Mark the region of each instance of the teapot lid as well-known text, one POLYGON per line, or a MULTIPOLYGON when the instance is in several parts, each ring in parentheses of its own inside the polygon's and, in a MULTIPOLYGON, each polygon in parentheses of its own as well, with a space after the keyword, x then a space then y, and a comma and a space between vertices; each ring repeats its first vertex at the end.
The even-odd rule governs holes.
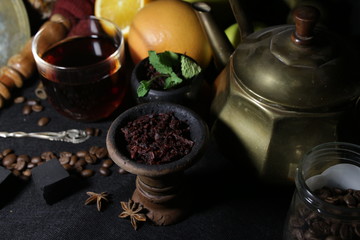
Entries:
POLYGON ((312 110, 317 109, 327 109, 331 107, 338 107, 357 98, 360 92, 360 82, 359 72, 355 66, 356 61, 355 53, 347 43, 334 33, 328 32, 325 28, 315 27, 319 14, 318 10, 310 6, 304 6, 294 11, 295 25, 286 25, 267 28, 249 35, 237 48, 232 56, 232 60, 236 81, 251 95, 260 101, 279 106, 292 109, 312 110))

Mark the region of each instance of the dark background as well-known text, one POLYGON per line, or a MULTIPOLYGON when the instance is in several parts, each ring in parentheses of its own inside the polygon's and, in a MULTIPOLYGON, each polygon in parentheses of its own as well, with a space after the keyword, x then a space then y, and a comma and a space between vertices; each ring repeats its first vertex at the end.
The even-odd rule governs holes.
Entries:
MULTIPOLYGON (((9 199, 1 192, 0 198, 5 199, 5 204, 0 210, 0 239, 36 239, 40 240, 57 239, 242 239, 246 240, 259 239, 281 239, 283 226, 294 188, 294 186, 273 186, 260 183, 252 176, 247 176, 247 170, 240 165, 241 160, 224 157, 212 140, 204 157, 192 168, 186 171, 188 195, 193 201, 193 212, 188 218, 178 224, 162 227, 154 226, 147 222, 136 231, 132 229, 130 221, 118 218, 122 210, 119 201, 128 201, 135 187, 135 176, 131 174, 117 174, 117 166, 112 166, 113 173, 108 177, 101 176, 98 172, 92 177, 86 180, 84 187, 52 205, 46 204, 33 180, 21 185, 14 193, 14 197, 9 199), (97 211, 95 205, 84 205, 87 191, 100 192, 106 191, 111 194, 111 200, 101 213, 97 211)), ((10 100, 4 109, 0 109, 0 131, 60 131, 73 128, 85 129, 87 127, 100 128, 102 133, 100 136, 91 138, 87 142, 75 145, 74 144, 26 138, 22 139, 0 139, 0 151, 7 148, 13 149, 16 154, 27 154, 34 157, 46 151, 57 153, 64 151, 75 152, 79 150, 88 150, 90 146, 105 146, 106 132, 118 112, 106 120, 95 123, 80 123, 66 118, 56 113, 46 101, 41 102, 45 108, 43 112, 31 114, 27 116, 22 115, 22 104, 13 104, 10 100), (36 121, 43 116, 51 117, 50 123, 44 127, 37 126, 36 121)), ((310 1, 321 3, 329 17, 322 20, 328 27, 353 40, 357 38, 359 31, 358 11, 360 2, 356 0, 352 1, 338 0, 324 1, 310 1)), ((254 22, 260 22, 269 26, 288 23, 290 6, 280 0, 270 1, 266 0, 250 1, 243 2, 250 19, 254 22)), ((30 99, 36 98, 34 90, 38 82, 37 76, 27 81, 24 87, 13 92, 13 98, 23 95, 30 99)), ((34 34, 42 22, 37 13, 26 4, 29 12, 32 32, 34 34)), ((223 28, 235 21, 229 14, 223 28)), ((95 165, 90 167, 97 171, 101 165, 95 165)), ((221 18, 215 11, 215 17, 221 18)))
MULTIPOLYGON (((7 199, 5 205, 0 211, 0 233, 1 239, 36 239, 40 240, 55 239, 249 239, 280 239, 282 234, 282 228, 293 191, 293 186, 285 188, 266 186, 259 183, 251 176, 246 176, 246 169, 242 169, 239 163, 242 159, 226 159, 211 141, 205 156, 193 167, 186 172, 186 185, 193 204, 193 213, 186 219, 178 224, 162 227, 154 226, 147 222, 136 231, 132 228, 129 220, 119 219, 118 215, 122 212, 120 201, 128 201, 135 187, 135 176, 129 173, 124 175, 117 173, 118 167, 112 166, 113 173, 107 177, 101 175, 97 172, 93 177, 87 179, 83 188, 79 188, 76 192, 51 205, 46 204, 33 180, 31 180, 16 191, 13 199, 9 199, 1 192, 0 198, 7 199), (112 195, 111 201, 102 212, 98 212, 95 205, 84 205, 87 191, 100 192, 106 191, 112 195)), ((58 131, 74 128, 84 129, 88 127, 99 128, 103 132, 100 136, 92 138, 82 144, 75 144, 60 142, 54 142, 29 138, 0 138, 0 151, 7 148, 13 149, 17 155, 26 154, 33 156, 37 156, 46 151, 51 151, 58 154, 62 151, 68 151, 74 153, 80 150, 88 150, 90 146, 105 146, 105 139, 107 130, 116 114, 109 119, 101 122, 84 124, 66 118, 56 113, 46 101, 41 101, 46 110, 38 113, 34 112, 26 116, 22 115, 22 104, 10 104, 0 111, 0 122, 1 130, 8 131, 25 131, 29 132, 48 131, 58 131), (48 116, 52 119, 47 126, 41 127, 37 126, 37 120, 43 116, 48 116)), ((37 81, 33 79, 24 89, 14 93, 14 96, 23 95, 30 99, 35 99, 34 91, 37 81)), ((100 164, 88 166, 97 171, 100 164)))

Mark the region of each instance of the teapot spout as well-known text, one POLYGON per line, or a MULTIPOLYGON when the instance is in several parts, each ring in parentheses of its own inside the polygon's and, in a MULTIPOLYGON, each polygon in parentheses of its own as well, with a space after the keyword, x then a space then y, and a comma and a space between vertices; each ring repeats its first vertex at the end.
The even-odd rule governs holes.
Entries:
POLYGON ((241 5, 239 0, 229 0, 230 5, 235 18, 240 30, 240 39, 241 41, 254 31, 253 26, 249 21, 242 6, 241 5))
POLYGON ((202 26, 203 30, 207 36, 211 46, 216 66, 219 70, 224 68, 228 61, 231 55, 234 51, 234 48, 229 40, 226 35, 225 32, 220 29, 217 24, 214 20, 211 13, 211 7, 207 3, 203 2, 196 2, 192 4, 195 11, 202 26))
MULTIPOLYGON (((203 2, 196 2, 192 4, 204 31, 208 37, 213 53, 215 61, 216 66, 220 69, 224 68, 235 49, 227 37, 224 31, 222 31, 214 20, 211 13, 211 7, 207 3, 203 2)), ((253 32, 253 26, 249 22, 238 0, 229 0, 230 5, 240 30, 240 39, 242 40, 249 34, 253 32)))

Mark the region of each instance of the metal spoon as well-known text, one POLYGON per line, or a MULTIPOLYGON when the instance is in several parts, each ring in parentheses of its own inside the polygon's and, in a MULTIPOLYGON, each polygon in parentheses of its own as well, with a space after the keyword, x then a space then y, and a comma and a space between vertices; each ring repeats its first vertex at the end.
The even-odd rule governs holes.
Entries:
POLYGON ((34 133, 16 132, 0 132, 0 137, 6 138, 11 137, 30 137, 44 139, 52 141, 61 141, 73 143, 78 144, 76 143, 81 143, 85 141, 90 138, 90 134, 89 136, 86 132, 87 131, 75 129, 71 129, 69 130, 58 132, 38 132, 34 133))

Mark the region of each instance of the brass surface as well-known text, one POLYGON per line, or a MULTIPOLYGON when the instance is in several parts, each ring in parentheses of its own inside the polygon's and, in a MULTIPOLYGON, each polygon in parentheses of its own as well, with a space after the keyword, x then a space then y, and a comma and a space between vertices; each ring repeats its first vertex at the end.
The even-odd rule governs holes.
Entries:
MULTIPOLYGON (((285 25, 269 27, 249 35, 242 41, 233 53, 226 52, 215 54, 215 56, 226 55, 230 56, 225 67, 214 82, 215 96, 211 108, 217 119, 214 124, 212 131, 216 141, 223 151, 242 166, 249 166, 257 176, 264 180, 276 183, 292 182, 297 165, 302 156, 313 147, 324 142, 339 141, 352 141, 356 127, 356 102, 360 94, 360 79, 358 67, 358 58, 349 44, 340 37, 319 27, 314 28, 317 17, 315 10, 311 9, 312 13, 298 16, 299 21, 305 22, 300 29, 294 25, 285 25), (308 26, 303 16, 311 18, 308 26)), ((204 28, 213 44, 213 51, 221 51, 226 48, 216 45, 221 43, 219 36, 214 37, 216 26, 211 26, 208 13, 205 18, 199 15, 199 19, 206 22, 204 28)))

